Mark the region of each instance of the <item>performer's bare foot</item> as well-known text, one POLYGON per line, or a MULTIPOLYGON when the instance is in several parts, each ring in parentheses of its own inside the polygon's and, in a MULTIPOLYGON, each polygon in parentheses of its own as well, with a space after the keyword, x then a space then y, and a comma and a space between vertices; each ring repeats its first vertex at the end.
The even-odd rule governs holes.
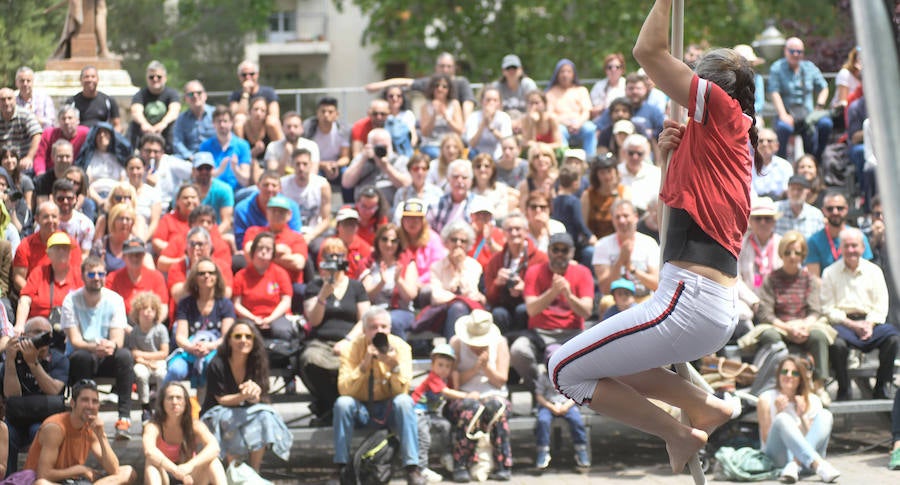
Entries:
POLYGON ((669 457, 671 467, 674 473, 681 473, 691 458, 697 453, 706 445, 708 438, 708 434, 702 430, 694 428, 685 428, 683 435, 675 439, 666 442, 666 447, 669 457))
POLYGON ((697 429, 702 430, 708 435, 711 435, 717 428, 735 417, 740 413, 740 405, 739 401, 728 401, 720 399, 711 394, 706 397, 705 406, 693 413, 688 414, 692 426, 697 429), (733 406, 738 406, 737 410, 733 406))

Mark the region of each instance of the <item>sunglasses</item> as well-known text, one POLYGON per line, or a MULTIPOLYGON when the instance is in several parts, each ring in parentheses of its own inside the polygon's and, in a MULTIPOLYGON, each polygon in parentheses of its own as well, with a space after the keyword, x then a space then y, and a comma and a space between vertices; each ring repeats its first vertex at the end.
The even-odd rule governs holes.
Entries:
POLYGON ((87 388, 97 391, 97 384, 94 380, 90 379, 82 379, 75 383, 72 388, 73 390, 73 396, 78 395, 81 390, 87 388))
POLYGON ((533 204, 528 206, 530 209, 535 210, 548 210, 550 206, 546 205, 537 204, 533 204))
POLYGON ((451 237, 450 236, 449 241, 455 244, 467 244, 469 239, 465 238, 455 237, 451 237))
POLYGON ((802 251, 790 250, 786 250, 784 254, 784 256, 801 256, 801 257, 805 256, 804 252, 802 251))
POLYGON ((645 154, 644 152, 640 151, 634 151, 630 150, 626 152, 628 156, 639 156, 643 157, 645 154))
POLYGON ((570 251, 568 246, 554 246, 550 248, 549 247, 549 251, 554 254, 566 254, 570 251))
POLYGON ((235 333, 230 337, 234 340, 241 340, 252 341, 255 339, 254 338, 253 334, 247 333, 235 333))
POLYGON ((186 97, 193 98, 200 97, 203 93, 203 91, 195 91, 191 92, 186 92, 185 95, 186 97))
POLYGON ((758 139, 758 144, 773 143, 771 144, 777 143, 777 140, 775 139, 771 139, 765 138, 767 139, 758 139))
POLYGON ((802 55, 804 52, 804 50, 800 49, 788 49, 788 53, 792 55, 802 55))
POLYGON ((206 277, 211 276, 215 276, 217 272, 213 271, 200 271, 196 273, 199 275, 197 276, 206 277))
POLYGON ((391 238, 385 237, 381 237, 378 239, 382 242, 394 244, 398 242, 400 240, 397 238, 391 238))
POLYGON ((796 370, 781 369, 780 372, 781 375, 785 376, 800 377, 800 372, 796 370))
POLYGON ((426 172, 428 171, 428 167, 424 166, 416 166, 418 167, 414 167, 410 168, 410 171, 415 172, 426 172))
POLYGON ((87 272, 85 276, 89 279, 98 279, 106 277, 107 273, 105 272, 87 272))
POLYGON ((149 75, 146 77, 150 80, 157 81, 155 80, 160 80, 164 77, 161 75, 155 74, 157 75, 149 75))
POLYGON ((130 200, 133 198, 129 195, 116 195, 115 194, 114 199, 116 202, 120 202, 126 200, 130 200))
POLYGON ((189 246, 193 248, 198 247, 202 247, 207 245, 207 242, 203 241, 189 241, 189 246))
POLYGON ((374 116, 381 117, 386 117, 391 113, 386 112, 374 111, 376 112, 372 112, 373 117, 374 116))
POLYGON ((258 73, 256 72, 243 72, 239 75, 242 77, 252 77, 256 75, 258 73))
POLYGON ((774 217, 770 216, 753 216, 752 219, 753 219, 760 222, 769 223, 774 222, 774 217))
POLYGON ((55 197, 55 200, 60 201, 70 201, 75 199, 76 198, 75 196, 67 195, 61 195, 55 197))
POLYGON ((825 206, 824 209, 827 212, 841 212, 847 209, 847 206, 825 206))

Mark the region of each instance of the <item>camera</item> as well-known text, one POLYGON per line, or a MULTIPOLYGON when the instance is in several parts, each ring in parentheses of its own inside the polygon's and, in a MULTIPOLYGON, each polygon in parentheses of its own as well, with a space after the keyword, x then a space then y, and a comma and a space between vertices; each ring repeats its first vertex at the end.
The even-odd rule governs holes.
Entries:
POLYGON ((48 346, 53 342, 53 336, 52 332, 44 332, 39 335, 31 338, 30 339, 34 346, 37 348, 48 346))
POLYGON ((378 144, 380 145, 374 145, 373 149, 374 151, 374 155, 377 157, 381 158, 386 157, 388 152, 387 150, 387 146, 386 145, 382 145, 378 144))
POLYGON ((374 335, 372 342, 375 347, 379 353, 384 354, 389 353, 390 347, 387 334, 379 332, 374 335))
POLYGON ((349 268, 349 262, 345 259, 341 258, 339 259, 329 259, 324 261, 320 263, 320 268, 326 271, 332 272, 345 271, 349 268))
POLYGON ((15 188, 11 187, 5 190, 5 193, 8 197, 10 201, 15 202, 23 198, 23 193, 15 188))
POLYGON ((520 280, 518 275, 514 275, 507 279, 507 280, 505 285, 507 290, 509 291, 513 289, 519 282, 520 280))

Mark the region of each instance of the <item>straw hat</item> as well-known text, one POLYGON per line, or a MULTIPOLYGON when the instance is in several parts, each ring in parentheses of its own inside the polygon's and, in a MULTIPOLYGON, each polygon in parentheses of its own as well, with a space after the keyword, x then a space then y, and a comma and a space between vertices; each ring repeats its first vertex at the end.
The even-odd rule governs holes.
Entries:
POLYGON ((463 343, 473 347, 483 347, 488 346, 494 343, 502 337, 501 333, 498 327, 494 325, 491 313, 483 310, 474 310, 469 314, 459 318, 455 323, 455 333, 463 343))

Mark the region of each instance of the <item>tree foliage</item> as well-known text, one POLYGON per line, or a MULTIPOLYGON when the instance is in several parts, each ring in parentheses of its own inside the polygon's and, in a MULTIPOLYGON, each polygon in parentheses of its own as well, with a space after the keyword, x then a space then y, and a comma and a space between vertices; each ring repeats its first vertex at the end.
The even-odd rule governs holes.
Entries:
POLYGON ((53 51, 62 29, 65 16, 65 8, 45 12, 46 9, 57 3, 57 0, 34 0, 30 1, 14 0, 0 0, 0 39, 3 39, 3 46, 0 50, 0 86, 14 86, 15 72, 19 67, 27 65, 36 71, 42 70, 46 61, 53 51))
MULTIPOLYGON (((635 67, 630 51, 645 16, 653 2, 649 0, 622 0, 551 2, 544 0, 475 0, 467 2, 448 2, 441 0, 350 0, 370 18, 363 42, 377 46, 377 62, 383 66, 393 62, 406 62, 411 75, 421 75, 431 72, 436 54, 447 51, 455 54, 465 74, 474 80, 485 81, 499 77, 501 56, 511 52, 518 53, 531 76, 540 79, 549 78, 555 64, 561 57, 568 57, 577 64, 580 77, 602 77, 603 57, 608 53, 623 52, 631 70, 635 67)), ((738 43, 750 43, 765 26, 764 19, 773 19, 786 36, 797 35, 819 38, 847 37, 849 33, 849 8, 831 0, 710 0, 687 2, 685 17, 685 43, 705 43, 711 46, 732 46, 738 43)), ((348 0, 333 0, 339 9, 348 0)))

